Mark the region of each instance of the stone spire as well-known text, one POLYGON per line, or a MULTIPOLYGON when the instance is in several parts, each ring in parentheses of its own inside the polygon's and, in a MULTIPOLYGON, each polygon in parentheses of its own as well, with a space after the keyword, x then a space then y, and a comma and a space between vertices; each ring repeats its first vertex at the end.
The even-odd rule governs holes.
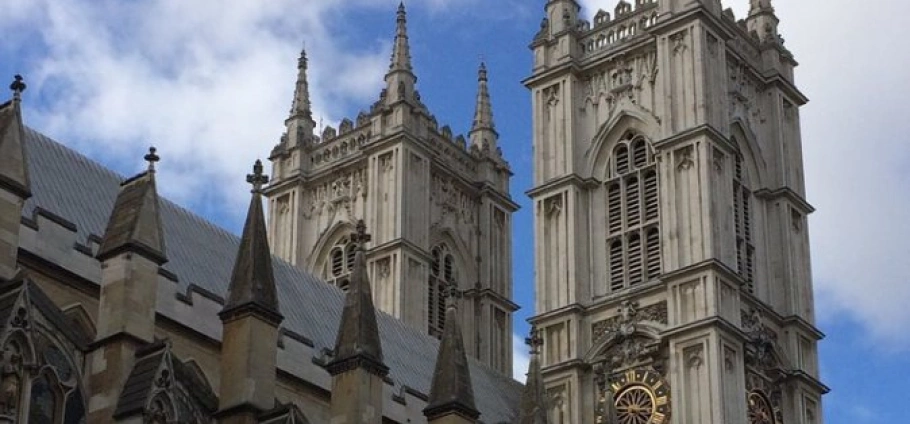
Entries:
POLYGON ((251 200, 229 286, 226 303, 219 316, 222 322, 222 334, 220 358, 221 369, 231 371, 222 373, 219 389, 219 410, 215 415, 219 423, 257 423, 259 414, 274 407, 275 398, 278 328, 284 317, 280 314, 262 206, 262 188, 268 181, 268 177, 264 175, 261 161, 257 160, 253 167, 253 173, 247 176, 247 182, 252 185, 251 200))
POLYGON ((269 319, 279 323, 282 319, 279 308, 272 266, 272 260, 269 248, 262 205, 262 186, 268 182, 268 177, 263 174, 262 162, 258 159, 253 166, 253 174, 247 175, 247 182, 252 185, 252 194, 239 248, 231 278, 226 304, 220 315, 223 321, 233 313, 249 309, 262 314, 269 319))
POLYGON ((476 408, 474 398, 469 366, 464 346, 461 328, 459 323, 460 319, 456 305, 458 293, 457 287, 451 284, 447 302, 445 326, 440 344, 427 407, 424 410, 424 414, 431 423, 440 418, 454 415, 459 417, 457 422, 474 422, 480 415, 476 408))
POLYGON ((0 104, 0 216, 6 218, 0 220, 0 279, 13 277, 17 274, 18 261, 20 222, 19 218, 25 201, 31 196, 29 175, 24 146, 25 138, 25 128, 22 122, 20 106, 21 94, 27 87, 20 75, 16 75, 10 87, 14 95, 10 101, 0 104))
POLYGON ((477 94, 475 112, 470 135, 472 144, 484 149, 495 151, 498 134, 495 129, 488 85, 488 75, 485 62, 481 62, 478 72, 478 90, 477 94))
POLYGON ((412 73, 412 68, 407 30, 407 17, 405 5, 401 2, 398 8, 396 22, 396 32, 390 66, 390 72, 402 71, 412 73))
POLYGON ((540 349, 543 344, 543 340, 536 329, 532 328, 530 334, 526 341, 530 348, 530 359, 528 372, 524 390, 520 402, 518 419, 514 424, 548 424, 546 401, 547 402, 541 371, 540 356, 540 349))
POLYGON ((335 347, 334 358, 327 366, 329 374, 336 375, 354 368, 363 368, 375 375, 384 376, 389 372, 383 361, 383 356, 376 315, 366 268, 365 245, 372 237, 366 233, 365 223, 361 220, 357 223, 356 232, 351 238, 357 245, 349 289, 345 296, 345 301, 335 347))
POLYGON ((144 157, 149 163, 147 171, 123 182, 109 219, 99 250, 96 256, 98 260, 103 261, 125 252, 132 252, 140 254, 159 265, 167 262, 165 244, 159 209, 159 200, 156 188, 154 164, 160 160, 154 147, 150 147, 148 154, 144 157))
POLYGON ((14 80, 10 87, 13 93, 12 100, 0 105, 0 188, 4 188, 16 194, 25 200, 30 197, 30 182, 25 158, 24 145, 24 127, 22 123, 20 106, 21 94, 27 87, 20 75, 15 75, 14 80))
POLYGON ((417 79, 413 72, 407 30, 407 22, 406 11, 403 1, 398 8, 396 23, 396 33, 391 57, 389 70, 385 76, 386 86, 384 94, 386 103, 390 104, 400 101, 412 101, 417 98, 415 88, 417 79))
POLYGON ((779 21, 775 13, 771 0, 750 0, 750 10, 746 22, 749 32, 761 42, 773 45, 782 45, 783 43, 778 33, 779 21))
POLYGON ((312 114, 307 74, 308 68, 308 61, 305 48, 301 50, 298 62, 298 73, 292 105, 290 112, 289 121, 298 118, 304 118, 312 121, 312 114))

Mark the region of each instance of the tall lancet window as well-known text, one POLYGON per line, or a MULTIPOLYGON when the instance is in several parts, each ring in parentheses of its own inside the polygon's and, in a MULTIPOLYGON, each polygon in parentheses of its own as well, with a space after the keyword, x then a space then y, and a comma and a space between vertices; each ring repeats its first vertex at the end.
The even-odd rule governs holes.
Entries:
POLYGON ((326 273, 326 281, 335 285, 346 292, 350 283, 350 277, 353 267, 357 244, 351 241, 349 237, 342 237, 333 247, 330 253, 326 273))
POLYGON ((658 179, 657 168, 653 154, 647 141, 639 135, 628 133, 614 148, 606 183, 607 256, 607 285, 611 291, 616 291, 652 280, 661 274, 658 179))
POLYGON ((431 251, 432 260, 427 290, 428 296, 427 305, 429 334, 440 339, 445 325, 446 299, 446 290, 449 285, 457 285, 454 259, 447 246, 440 245, 433 248, 431 251))
POLYGON ((733 197, 734 225, 736 240, 736 263, 738 272, 745 282, 745 286, 750 293, 754 291, 754 251, 751 209, 752 201, 752 193, 749 187, 749 183, 745 175, 743 160, 738 154, 735 159, 735 164, 733 184, 733 197))

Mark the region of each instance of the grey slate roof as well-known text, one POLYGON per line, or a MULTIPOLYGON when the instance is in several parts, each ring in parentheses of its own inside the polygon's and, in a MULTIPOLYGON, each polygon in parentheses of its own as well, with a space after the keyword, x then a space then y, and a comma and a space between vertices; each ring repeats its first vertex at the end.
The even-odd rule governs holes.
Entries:
MULTIPOLYGON (((32 218, 38 208, 63 218, 73 224, 78 232, 77 241, 86 244, 90 237, 100 239, 115 201, 122 177, 72 150, 31 129, 26 127, 26 152, 29 164, 33 197, 27 201, 22 213, 25 218, 32 218)), ((238 237, 162 197, 160 213, 170 261, 163 268, 178 277, 181 288, 186 289, 191 284, 225 298, 239 244, 238 237)), ((272 258, 281 312, 285 316, 284 327, 312 340, 316 351, 333 348, 343 305, 343 294, 340 290, 281 260, 272 258)), ((395 318, 380 312, 377 316, 385 363, 391 370, 389 376, 398 385, 404 385, 428 395, 438 348, 438 341, 406 326, 395 318)), ((486 423, 510 422, 519 403, 521 384, 473 360, 469 360, 474 391, 481 420, 486 423)))

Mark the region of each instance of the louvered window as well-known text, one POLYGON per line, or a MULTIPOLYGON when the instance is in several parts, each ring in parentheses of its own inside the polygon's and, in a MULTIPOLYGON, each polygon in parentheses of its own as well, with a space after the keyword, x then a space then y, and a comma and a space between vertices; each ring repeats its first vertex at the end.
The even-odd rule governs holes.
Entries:
POLYGON ((752 194, 744 174, 744 166, 742 157, 738 156, 735 159, 735 165, 733 183, 733 207, 736 254, 736 265, 738 274, 743 278, 746 289, 750 292, 754 292, 754 253, 752 221, 752 194))
POLYGON ((656 163, 647 141, 642 137, 630 133, 621 140, 613 150, 612 165, 606 184, 607 230, 607 266, 608 287, 613 292, 656 278, 661 272, 659 217, 659 181, 656 163))
POLYGON ((342 290, 347 291, 349 285, 351 272, 353 268, 355 255, 357 249, 357 245, 350 241, 349 237, 343 237, 335 243, 330 252, 325 277, 326 281, 341 288, 342 290))
POLYGON ((454 258, 445 245, 441 245, 431 249, 431 254, 432 262, 429 270, 431 270, 427 289, 427 300, 428 328, 429 334, 435 337, 440 338, 445 325, 446 315, 446 298, 448 289, 450 285, 457 285, 457 274, 454 262, 454 258))

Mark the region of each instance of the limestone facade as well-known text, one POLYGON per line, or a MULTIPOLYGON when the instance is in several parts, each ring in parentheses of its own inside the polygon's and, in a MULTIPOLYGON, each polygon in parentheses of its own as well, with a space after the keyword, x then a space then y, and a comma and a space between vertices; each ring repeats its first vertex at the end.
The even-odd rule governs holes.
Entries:
POLYGON ((272 183, 266 191, 269 211, 269 238, 274 254, 344 289, 349 283, 356 244, 351 239, 356 220, 363 219, 374 237, 367 259, 376 307, 413 327, 439 338, 445 323, 445 287, 454 283, 462 293, 461 320, 468 354, 506 374, 512 370, 512 312, 518 308, 512 301, 511 215, 518 208, 509 195, 510 168, 499 148, 487 86, 487 70, 482 64, 478 76, 478 97, 474 122, 468 137, 454 134, 449 126, 441 126, 421 101, 410 59, 404 7, 399 10, 392 60, 380 99, 354 119, 344 119, 337 129, 327 125, 318 135, 310 107, 306 53, 301 55, 295 95, 285 134, 270 156, 273 166, 272 183))
POLYGON ((777 31, 778 19, 769 0, 752 0, 749 16, 739 21, 716 0, 621 0, 611 12, 599 11, 590 23, 580 19, 576 0, 548 0, 540 30, 532 42, 533 73, 525 82, 533 98, 534 187, 529 193, 533 200, 536 244, 536 315, 532 320, 544 340, 541 357, 551 423, 612 422, 610 415, 647 414, 650 423, 672 422, 681 424, 777 422, 811 424, 821 423, 821 397, 827 390, 818 378, 817 342, 822 336, 815 326, 806 216, 814 210, 805 200, 798 108, 808 101, 794 85, 795 61, 777 31))

